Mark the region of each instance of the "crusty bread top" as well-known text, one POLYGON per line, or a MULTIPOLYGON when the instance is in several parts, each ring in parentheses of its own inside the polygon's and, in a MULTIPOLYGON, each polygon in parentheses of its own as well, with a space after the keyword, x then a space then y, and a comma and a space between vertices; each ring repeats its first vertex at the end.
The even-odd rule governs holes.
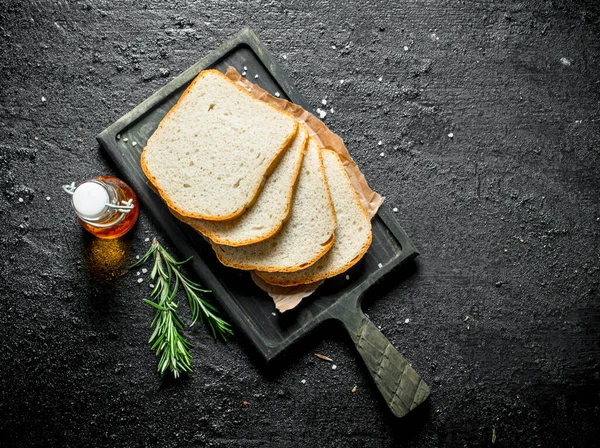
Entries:
POLYGON ((212 244, 220 261, 226 265, 244 270, 279 271, 295 271, 311 265, 325 254, 333 244, 336 221, 323 167, 320 149, 314 139, 309 138, 306 153, 304 157, 295 193, 290 217, 278 233, 267 239, 255 244, 237 247, 212 244))
POLYGON ((310 283, 334 276, 345 271, 359 261, 370 246, 372 239, 371 223, 368 214, 364 209, 348 177, 341 160, 335 152, 326 149, 323 153, 323 161, 337 219, 337 226, 335 232, 335 241, 330 251, 315 263, 307 268, 293 272, 256 272, 260 277, 268 283, 281 286, 291 286, 310 283))
POLYGON ((296 182, 298 178, 308 139, 308 132, 304 125, 300 125, 296 137, 273 172, 268 178, 254 205, 239 217, 224 221, 210 221, 185 217, 173 211, 174 215, 216 243, 231 246, 239 246, 251 244, 267 239, 278 231, 289 216, 296 182))
POLYGON ((280 157, 296 135, 298 123, 291 115, 257 99, 216 70, 207 70, 200 73, 161 122, 158 128, 148 141, 141 157, 141 166, 147 177, 170 207, 182 216, 211 220, 231 219, 243 213, 255 200, 266 178, 274 168, 280 157))

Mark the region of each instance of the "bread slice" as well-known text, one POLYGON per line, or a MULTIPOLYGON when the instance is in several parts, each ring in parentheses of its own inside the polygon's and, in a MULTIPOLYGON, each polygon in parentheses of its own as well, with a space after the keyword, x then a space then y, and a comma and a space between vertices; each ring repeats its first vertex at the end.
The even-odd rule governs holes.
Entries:
POLYGON ((175 216, 218 244, 233 246, 239 246, 251 244, 267 239, 278 231, 289 216, 295 188, 306 149, 308 137, 308 132, 304 125, 300 125, 296 137, 273 172, 268 178, 254 205, 237 218, 224 221, 213 221, 189 218, 172 211, 175 216))
POLYGON ((333 243, 336 220, 322 163, 321 150, 313 139, 309 138, 307 147, 294 196, 290 218, 274 236, 256 244, 237 247, 213 244, 214 249, 220 261, 227 266, 247 270, 276 271, 293 271, 305 268, 318 260, 330 249, 333 243))
POLYGON ((295 272, 255 272, 268 283, 281 286, 291 286, 310 283, 334 276, 347 270, 361 259, 371 244, 372 239, 371 222, 356 193, 344 168, 341 160, 335 152, 328 150, 323 150, 323 161, 337 219, 337 226, 335 232, 335 242, 330 251, 309 267, 295 272))
POLYGON ((254 202, 265 180, 296 135, 298 124, 292 115, 254 98, 244 89, 236 85, 217 70, 207 70, 200 73, 182 95, 177 103, 163 119, 155 132, 148 141, 141 157, 141 165, 145 174, 171 208, 183 216, 212 220, 231 219, 243 213, 254 202))

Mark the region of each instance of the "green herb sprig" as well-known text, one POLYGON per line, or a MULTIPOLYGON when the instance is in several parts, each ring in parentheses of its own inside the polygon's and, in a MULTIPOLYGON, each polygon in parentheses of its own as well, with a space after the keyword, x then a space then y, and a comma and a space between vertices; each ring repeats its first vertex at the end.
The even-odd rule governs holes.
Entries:
POLYGON ((150 349, 155 350, 159 358, 158 371, 162 377, 168 369, 172 372, 175 378, 179 377, 181 373, 188 373, 192 370, 190 349, 194 346, 181 334, 184 326, 182 321, 177 312, 178 305, 175 299, 180 283, 186 293, 192 316, 191 326, 200 320, 204 321, 211 329, 214 338, 221 337, 225 342, 228 335, 233 335, 232 326, 217 315, 218 310, 201 295, 212 291, 203 289, 196 283, 188 279, 180 270, 180 266, 192 258, 179 262, 172 256, 154 239, 150 248, 146 254, 129 269, 140 266, 153 257, 154 264, 149 277, 156 283, 150 295, 153 300, 144 299, 145 303, 154 308, 155 315, 151 325, 154 329, 149 341, 152 345, 150 349))

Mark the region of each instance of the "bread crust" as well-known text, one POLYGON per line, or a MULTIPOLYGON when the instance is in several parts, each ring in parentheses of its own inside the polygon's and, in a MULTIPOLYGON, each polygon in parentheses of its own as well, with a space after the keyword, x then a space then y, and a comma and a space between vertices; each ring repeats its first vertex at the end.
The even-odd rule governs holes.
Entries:
MULTIPOLYGON (((298 181, 303 159, 307 149, 309 139, 307 129, 306 136, 302 144, 301 155, 294 174, 295 179, 287 197, 287 205, 283 219, 279 222, 277 226, 267 233, 256 238, 238 241, 220 237, 218 233, 208 230, 199 225, 194 223, 194 219, 183 216, 173 209, 169 209, 173 215, 183 222, 189 225, 204 236, 210 239, 213 243, 221 245, 236 247, 248 245, 263 241, 278 233, 278 232, 289 218, 292 209, 291 205, 298 181)), ((300 124, 298 125, 304 127, 304 125, 300 124)))
MULTIPOLYGON (((276 271, 268 271, 263 269, 255 271, 258 276, 266 282, 273 285, 288 287, 312 283, 336 276, 346 271, 356 264, 366 253, 372 242, 372 229, 370 217, 364 208, 354 188, 351 190, 355 200, 359 206, 370 227, 367 241, 363 245, 358 255, 341 267, 337 269, 312 276, 302 280, 280 280, 270 277, 267 273, 276 271)), ((331 150, 323 149, 323 151, 327 151, 335 155, 335 156, 343 169, 343 164, 337 153, 331 150)), ((345 169, 341 170, 351 186, 351 182, 345 169)), ((281 270, 277 272, 290 272, 281 270)))
POLYGON ((275 168, 278 162, 297 134, 299 125, 296 119, 290 113, 277 108, 271 104, 263 103, 280 113, 287 115, 294 121, 294 129, 289 135, 270 162, 267 169, 263 175, 262 180, 253 193, 252 200, 244 206, 240 208, 228 215, 202 215, 198 213, 191 213, 184 210, 177 206, 166 194, 148 168, 146 163, 147 147, 158 132, 161 131, 164 123, 179 107, 184 98, 187 96, 195 84, 205 76, 210 73, 216 74, 234 86, 241 92, 247 95, 255 101, 260 101, 252 96, 247 90, 234 83, 221 72, 214 69, 202 70, 185 90, 175 105, 170 110, 161 121, 155 132, 148 140, 141 154, 140 163, 143 171, 147 178, 170 208, 185 217, 217 221, 227 220, 237 217, 254 204, 266 180, 275 168))
MULTIPOLYGON (((261 267, 262 272, 294 272, 309 267, 321 258, 330 250, 334 243, 335 236, 333 233, 329 239, 325 244, 320 252, 312 259, 300 265, 291 267, 283 268, 276 266, 261 267)), ((244 263, 234 263, 222 258, 222 256, 217 249, 215 244, 211 242, 213 248, 219 261, 226 266, 242 270, 252 270, 258 272, 255 266, 244 263)))
MULTIPOLYGON (((337 226, 337 219, 334 208, 325 173, 322 156, 322 152, 324 149, 318 146, 319 169, 325 182, 329 206, 331 212, 333 217, 333 228, 331 236, 323 245, 323 249, 314 257, 310 260, 300 265, 284 268, 277 266, 272 266, 260 267, 260 270, 264 272, 294 272, 309 267, 325 255, 331 248, 335 241, 335 229, 337 226)), ((244 270, 257 270, 257 266, 241 262, 235 262, 224 259, 219 250, 219 246, 212 242, 210 243, 217 257, 221 263, 229 267, 244 270)), ((307 140, 307 144, 310 137, 307 140)))

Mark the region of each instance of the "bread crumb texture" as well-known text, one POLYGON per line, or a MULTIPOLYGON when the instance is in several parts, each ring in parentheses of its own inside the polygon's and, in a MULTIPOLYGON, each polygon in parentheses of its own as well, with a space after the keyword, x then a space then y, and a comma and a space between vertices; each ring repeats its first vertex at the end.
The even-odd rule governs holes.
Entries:
POLYGON ((207 70, 200 73, 165 117, 149 140, 142 154, 141 164, 146 175, 172 209, 184 216, 213 220, 230 219, 243 213, 254 201, 263 183, 274 167, 282 153, 294 139, 298 126, 296 120, 289 114, 254 98, 216 70, 207 70))
POLYGON ((252 244, 264 240, 277 232, 288 218, 291 211, 291 205, 295 188, 306 149, 308 137, 308 132, 304 126, 300 126, 296 137, 273 172, 267 180, 254 205, 237 218, 224 221, 211 221, 185 217, 173 212, 177 217, 216 243, 233 246, 238 246, 252 244))
POLYGON ((257 274, 267 282, 274 285, 287 286, 310 283, 334 276, 345 271, 358 262, 366 252, 372 242, 372 234, 371 223, 367 213, 362 206, 339 157, 335 152, 327 150, 323 152, 323 161, 337 219, 337 226, 335 232, 335 240, 331 249, 320 259, 308 268, 292 272, 257 272, 257 274))
POLYGON ((308 144, 300 172, 289 219, 277 234, 266 240, 255 244, 237 247, 213 244, 216 253, 221 262, 229 266, 249 270, 274 271, 294 271, 307 267, 323 256, 331 247, 333 243, 336 220, 322 162, 321 150, 313 139, 309 138, 308 144))

